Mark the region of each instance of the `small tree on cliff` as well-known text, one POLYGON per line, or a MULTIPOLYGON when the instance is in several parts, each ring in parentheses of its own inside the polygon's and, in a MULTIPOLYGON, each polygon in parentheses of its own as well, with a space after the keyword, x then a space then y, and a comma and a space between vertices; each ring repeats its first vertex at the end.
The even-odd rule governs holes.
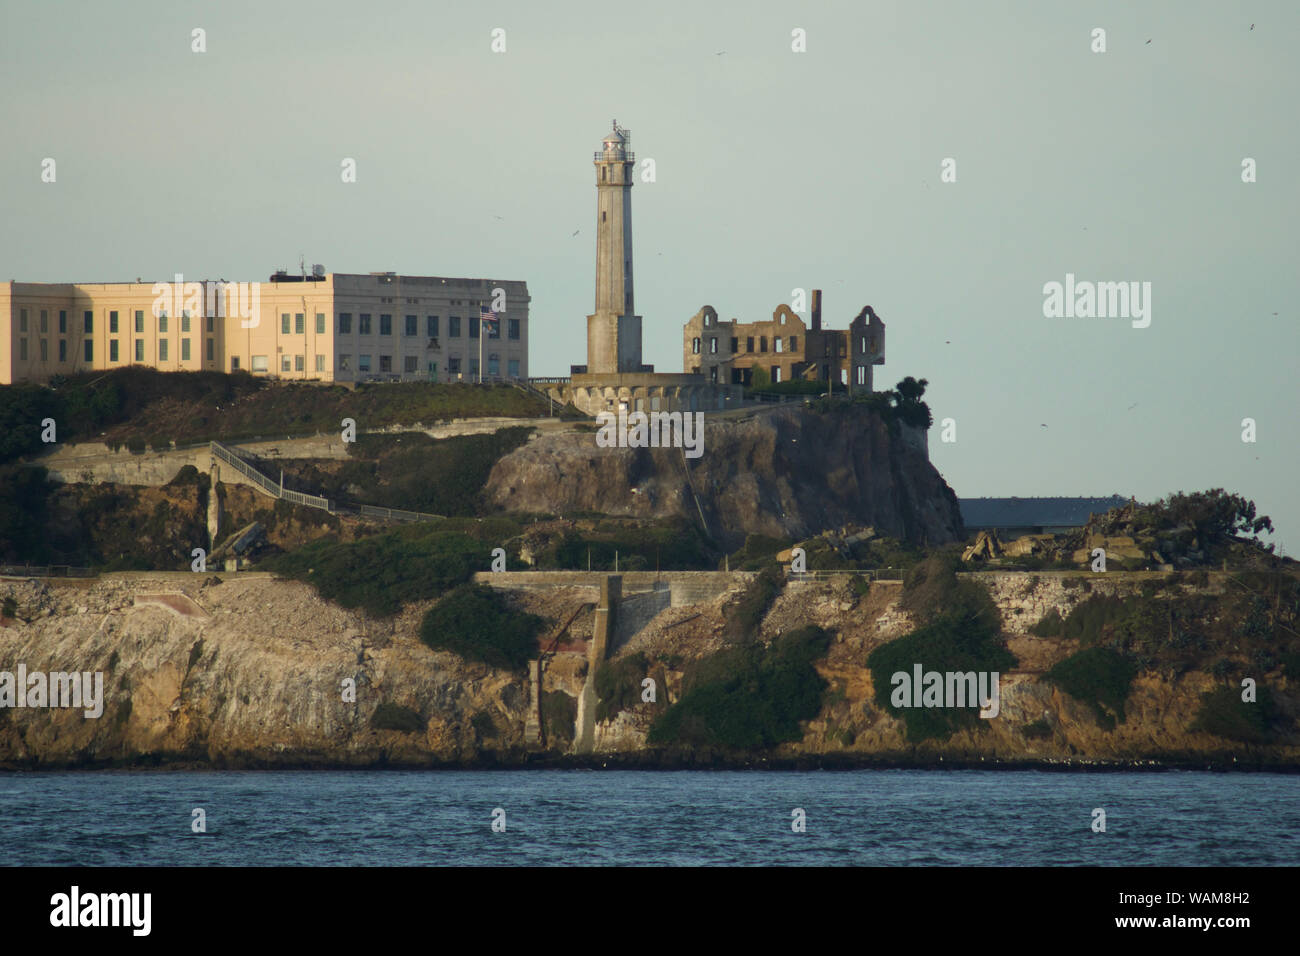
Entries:
POLYGON ((897 383, 895 390, 890 393, 892 407, 900 421, 911 426, 927 429, 934 423, 929 406, 921 399, 929 382, 925 379, 918 380, 910 375, 897 383))

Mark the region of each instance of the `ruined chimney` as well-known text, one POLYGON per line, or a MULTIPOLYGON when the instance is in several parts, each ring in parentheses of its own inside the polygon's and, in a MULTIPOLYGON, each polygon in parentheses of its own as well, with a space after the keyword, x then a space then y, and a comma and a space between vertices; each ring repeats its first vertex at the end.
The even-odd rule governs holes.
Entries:
POLYGON ((821 331, 821 289, 812 289, 811 310, 811 322, 810 331, 821 331))

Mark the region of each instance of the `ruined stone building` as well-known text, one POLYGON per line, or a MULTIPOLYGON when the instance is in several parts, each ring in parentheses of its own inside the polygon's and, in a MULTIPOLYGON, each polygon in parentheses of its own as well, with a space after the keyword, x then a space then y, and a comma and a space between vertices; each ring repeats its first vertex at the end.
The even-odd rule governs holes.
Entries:
POLYGON ((720 320, 714 307, 706 305, 684 326, 683 370, 699 374, 714 383, 751 386, 755 369, 763 369, 774 384, 800 379, 839 383, 851 390, 873 391, 872 366, 885 364, 885 325, 870 306, 865 306, 843 331, 822 328, 821 290, 813 290, 810 319, 807 324, 784 302, 775 309, 771 320, 746 323, 720 320))

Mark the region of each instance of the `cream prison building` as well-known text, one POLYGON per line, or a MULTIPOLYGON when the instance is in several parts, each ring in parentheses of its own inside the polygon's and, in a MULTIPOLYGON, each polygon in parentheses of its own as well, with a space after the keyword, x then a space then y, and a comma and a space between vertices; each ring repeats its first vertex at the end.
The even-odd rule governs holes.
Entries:
POLYGON ((164 282, 88 283, 31 283, 8 281, 0 284, 0 384, 49 381, 50 376, 139 365, 166 371, 243 371, 280 379, 352 382, 383 380, 474 382, 528 377, 528 290, 524 281, 408 276, 393 273, 327 274, 318 266, 303 276, 277 272, 266 282, 187 281, 177 276, 164 282), (494 311, 496 323, 480 322, 483 308, 494 311))

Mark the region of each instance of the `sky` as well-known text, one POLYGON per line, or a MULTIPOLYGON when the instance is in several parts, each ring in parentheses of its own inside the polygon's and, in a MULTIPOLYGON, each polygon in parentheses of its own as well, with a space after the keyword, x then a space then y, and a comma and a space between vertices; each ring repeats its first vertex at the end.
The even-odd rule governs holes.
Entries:
POLYGON ((824 323, 841 329, 868 303, 886 323, 886 364, 875 371, 878 388, 910 375, 929 381, 931 459, 960 497, 1130 494, 1142 500, 1219 486, 1251 498, 1278 528, 1269 540, 1300 556, 1297 185, 1300 5, 1290 2, 856 2, 450 3, 428 2, 0 2, 0 279, 49 282, 187 278, 266 279, 274 269, 322 262, 327 270, 520 279, 530 286, 530 374, 561 375, 585 359, 585 319, 594 303, 595 151, 613 119, 630 130, 638 162, 654 159, 654 180, 633 187, 636 306, 644 321, 644 358, 662 372, 681 371, 682 325, 706 303, 725 319, 764 320, 797 289, 822 288, 824 323), (1150 319, 1044 316, 1044 285, 1075 281, 1151 283, 1150 319), (56 182, 41 182, 43 159, 56 160, 56 182), (355 160, 356 182, 342 182, 343 160, 355 160), (940 177, 946 159, 955 160, 955 182, 940 177), (1255 441, 1243 441, 1243 419, 1254 420, 1255 441), (1255 182, 1243 182, 1244 160, 1254 160, 1255 182))

